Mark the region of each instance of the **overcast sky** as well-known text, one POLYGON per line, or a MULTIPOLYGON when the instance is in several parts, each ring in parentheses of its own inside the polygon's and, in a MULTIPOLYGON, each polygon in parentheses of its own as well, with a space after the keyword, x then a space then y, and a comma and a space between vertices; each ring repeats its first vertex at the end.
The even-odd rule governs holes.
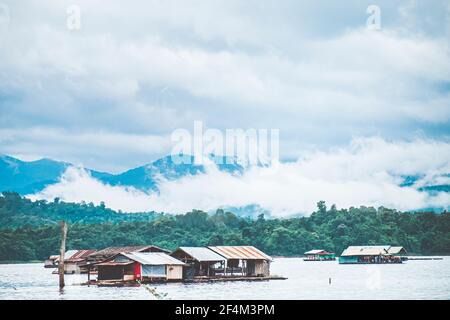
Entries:
POLYGON ((192 130, 194 120, 201 120, 210 128, 279 128, 281 159, 297 159, 312 150, 330 150, 351 144, 352 139, 377 137, 395 144, 427 139, 448 145, 450 130, 450 2, 445 0, 425 1, 286 1, 265 0, 189 1, 152 0, 138 1, 61 0, 11 1, 0 0, 0 153, 31 159, 46 157, 72 162, 94 169, 117 172, 147 163, 171 151, 170 133, 177 128, 192 130), (381 31, 366 29, 367 8, 370 3, 381 8, 381 31), (78 31, 67 28, 67 7, 76 3, 81 10, 81 27, 78 31))

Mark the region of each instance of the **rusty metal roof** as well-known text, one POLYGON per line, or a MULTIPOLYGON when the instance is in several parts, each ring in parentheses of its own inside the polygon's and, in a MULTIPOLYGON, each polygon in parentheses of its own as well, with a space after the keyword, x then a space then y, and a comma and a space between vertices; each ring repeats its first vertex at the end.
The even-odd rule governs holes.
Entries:
POLYGON ((110 247, 97 251, 90 255, 90 257, 92 257, 113 256, 123 252, 127 253, 132 252, 142 252, 146 251, 157 252, 162 252, 169 253, 169 251, 153 245, 144 245, 142 246, 134 246, 114 247, 110 247))
POLYGON ((211 246, 207 248, 209 248, 227 259, 233 259, 254 260, 272 260, 272 258, 253 246, 211 246))
POLYGON ((85 260, 88 256, 96 252, 96 250, 77 250, 67 258, 65 258, 65 261, 81 261, 85 260))
POLYGON ((66 260, 70 258, 72 256, 77 253, 78 250, 67 250, 64 255, 64 260, 66 260))

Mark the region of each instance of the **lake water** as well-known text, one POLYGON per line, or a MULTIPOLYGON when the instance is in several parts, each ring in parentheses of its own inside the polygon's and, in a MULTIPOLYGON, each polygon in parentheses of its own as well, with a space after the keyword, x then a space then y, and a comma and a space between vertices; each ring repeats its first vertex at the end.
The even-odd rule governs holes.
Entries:
MULTIPOLYGON (((278 280, 259 282, 234 282, 191 284, 173 283, 169 284, 151 285, 160 293, 167 293, 167 299, 329 299, 450 299, 450 258, 445 256, 443 260, 411 261, 402 264, 386 265, 340 265, 336 262, 305 262, 299 258, 278 258, 271 264, 271 273, 288 277, 288 280, 278 280)), ((130 287, 116 288, 78 285, 88 278, 84 275, 67 275, 64 292, 60 293, 58 287, 58 276, 51 273, 54 269, 44 269, 42 264, 10 264, 0 266, 0 299, 155 299, 144 287, 130 287)))

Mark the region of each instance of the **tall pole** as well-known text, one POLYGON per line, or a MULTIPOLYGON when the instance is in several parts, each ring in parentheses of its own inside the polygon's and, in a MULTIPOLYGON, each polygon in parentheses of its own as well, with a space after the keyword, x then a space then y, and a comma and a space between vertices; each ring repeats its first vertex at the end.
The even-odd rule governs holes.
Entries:
POLYGON ((59 285, 60 289, 63 289, 65 285, 64 278, 64 259, 66 242, 67 230, 67 224, 64 220, 60 222, 61 230, 61 244, 60 249, 59 270, 59 285))

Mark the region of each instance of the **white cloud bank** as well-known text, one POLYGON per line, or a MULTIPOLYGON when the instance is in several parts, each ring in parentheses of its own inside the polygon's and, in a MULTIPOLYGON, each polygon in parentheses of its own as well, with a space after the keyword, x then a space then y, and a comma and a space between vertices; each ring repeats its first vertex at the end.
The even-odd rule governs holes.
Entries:
POLYGON ((221 206, 243 206, 255 203, 272 212, 273 216, 285 216, 298 213, 309 214, 314 210, 319 200, 324 200, 329 204, 335 204, 339 207, 361 206, 385 206, 403 210, 408 210, 432 207, 441 207, 448 208, 450 204, 450 194, 441 192, 433 195, 418 191, 414 188, 436 182, 450 184, 450 177, 441 176, 450 173, 450 142, 420 139, 408 142, 389 142, 380 138, 355 139, 345 148, 313 152, 293 163, 284 163, 266 168, 255 167, 250 169, 241 176, 235 176, 221 172, 214 167, 208 167, 205 174, 190 176, 174 181, 161 181, 159 185, 160 193, 147 194, 132 188, 114 187, 103 184, 91 177, 83 169, 69 168, 58 183, 29 198, 51 200, 58 197, 65 201, 78 202, 82 201, 98 203, 104 201, 108 207, 132 212, 152 210, 176 213, 184 213, 194 208, 206 210, 212 210, 221 206), (402 175, 420 175, 424 176, 414 187, 399 187, 402 175))
POLYGON ((366 31, 368 1, 329 1, 267 0, 263 1, 135 0, 125 5, 120 1, 76 0, 82 12, 81 30, 71 31, 66 28, 67 8, 72 1, 37 0, 9 1, 10 22, 7 29, 0 26, 0 146, 1 153, 29 158, 48 157, 83 164, 97 170, 117 171, 165 154, 170 149, 168 136, 177 128, 191 129, 195 120, 203 120, 208 127, 224 130, 232 128, 281 128, 281 157, 295 160, 305 148, 344 145, 354 136, 381 135, 388 139, 411 139, 411 133, 421 132, 432 138, 447 136, 450 119, 450 25, 448 1, 378 0, 376 4, 382 9, 382 30, 366 31))

